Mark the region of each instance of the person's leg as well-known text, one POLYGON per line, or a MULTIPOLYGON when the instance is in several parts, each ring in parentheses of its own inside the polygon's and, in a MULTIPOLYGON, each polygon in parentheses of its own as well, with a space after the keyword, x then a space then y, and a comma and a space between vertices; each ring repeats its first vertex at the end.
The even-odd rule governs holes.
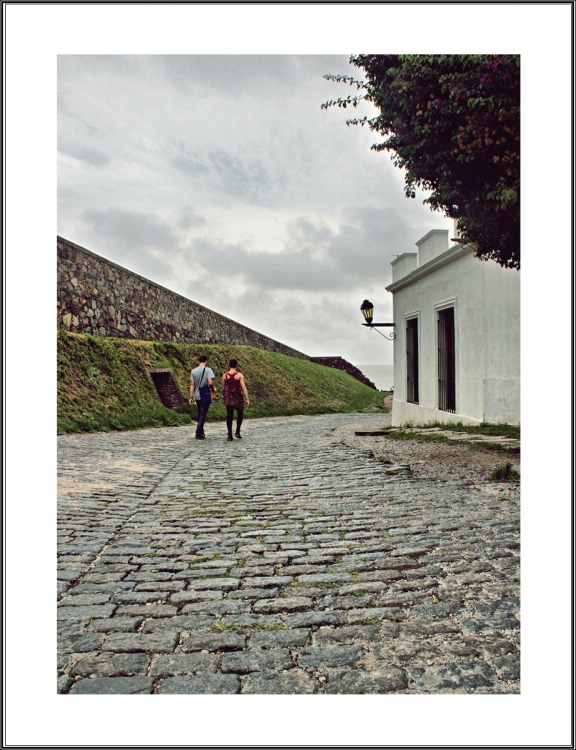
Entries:
POLYGON ((243 421, 243 415, 244 409, 242 408, 237 408, 236 434, 236 438, 241 438, 240 431, 241 426, 243 421))
POLYGON ((230 406, 226 406, 227 418, 228 440, 233 440, 232 432, 232 428, 234 408, 230 406))
POLYGON ((196 438, 201 439, 204 435, 204 425, 209 405, 210 404, 203 404, 200 400, 196 400, 198 415, 196 431, 196 438))

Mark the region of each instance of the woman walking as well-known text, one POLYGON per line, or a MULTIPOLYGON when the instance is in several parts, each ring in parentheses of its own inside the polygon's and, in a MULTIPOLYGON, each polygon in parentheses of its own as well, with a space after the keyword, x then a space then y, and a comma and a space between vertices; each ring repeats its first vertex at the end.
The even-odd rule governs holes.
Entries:
POLYGON ((227 412, 228 441, 233 441, 232 428, 234 409, 237 411, 236 428, 235 437, 241 439, 240 429, 243 419, 244 406, 249 407, 249 398, 243 375, 237 368, 238 363, 236 359, 229 360, 229 371, 222 376, 223 390, 223 397, 227 412))

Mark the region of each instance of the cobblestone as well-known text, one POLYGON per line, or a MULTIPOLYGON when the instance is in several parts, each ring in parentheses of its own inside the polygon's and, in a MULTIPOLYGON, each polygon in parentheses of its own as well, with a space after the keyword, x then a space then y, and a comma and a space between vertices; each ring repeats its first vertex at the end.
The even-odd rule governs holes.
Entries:
POLYGON ((421 472, 386 474, 386 466, 372 457, 350 434, 382 425, 382 415, 331 415, 252 420, 246 423, 244 440, 228 443, 223 425, 209 424, 206 442, 193 441, 193 428, 183 427, 59 438, 58 571, 58 693, 261 693, 518 693, 520 689, 519 644, 519 493, 516 487, 472 486, 421 472))

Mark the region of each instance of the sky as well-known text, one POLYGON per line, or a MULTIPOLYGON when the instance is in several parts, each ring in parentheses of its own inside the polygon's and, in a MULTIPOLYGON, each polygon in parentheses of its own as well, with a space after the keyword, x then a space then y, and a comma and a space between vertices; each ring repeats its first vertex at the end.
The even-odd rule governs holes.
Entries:
POLYGON ((412 200, 404 197, 404 174, 392 164, 390 155, 369 149, 382 138, 367 128, 346 125, 346 118, 376 114, 375 107, 365 102, 356 109, 321 109, 321 103, 356 91, 323 78, 326 73, 362 76, 363 71, 350 65, 348 55, 245 55, 58 55, 58 234, 205 306, 311 356, 342 356, 355 364, 393 364, 392 343, 361 326, 360 304, 366 297, 374 303, 376 322, 392 322, 392 295, 384 289, 391 281, 391 262, 397 254, 416 251, 415 242, 432 229, 453 229, 452 221, 422 204, 425 193, 412 200))

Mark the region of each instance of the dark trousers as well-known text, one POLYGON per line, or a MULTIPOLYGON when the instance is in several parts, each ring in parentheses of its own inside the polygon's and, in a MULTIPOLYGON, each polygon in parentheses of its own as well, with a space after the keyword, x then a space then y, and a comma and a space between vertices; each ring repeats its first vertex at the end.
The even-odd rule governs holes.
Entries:
POLYGON ((198 436, 202 435, 204 431, 204 425, 210 404, 211 403, 203 403, 199 400, 196 400, 196 403, 198 412, 196 434, 198 436))
POLYGON ((227 424, 228 432, 231 433, 232 429, 233 417, 235 408, 237 412, 236 431, 239 432, 243 420, 243 416, 244 408, 240 408, 230 406, 226 406, 227 416, 227 424))

